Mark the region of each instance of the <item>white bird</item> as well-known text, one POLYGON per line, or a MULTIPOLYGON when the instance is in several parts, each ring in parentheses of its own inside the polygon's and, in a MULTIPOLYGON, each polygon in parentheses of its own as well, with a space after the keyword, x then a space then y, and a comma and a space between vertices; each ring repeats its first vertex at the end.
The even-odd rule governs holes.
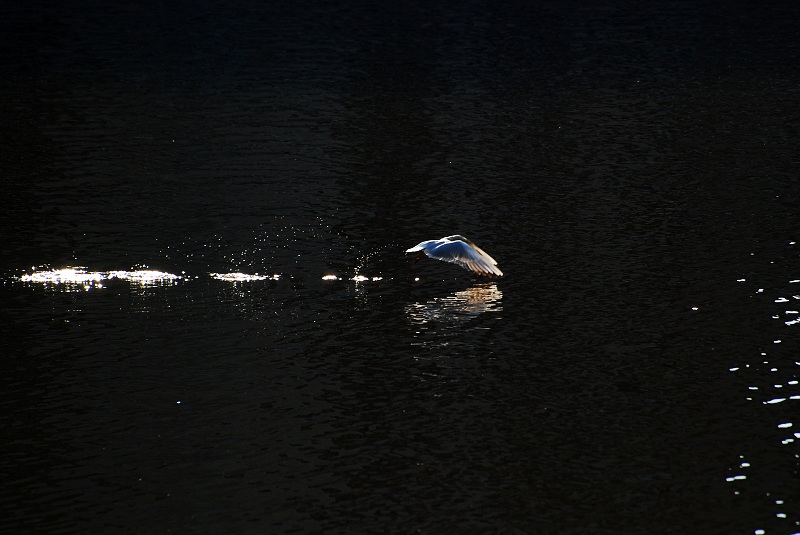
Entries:
POLYGON ((416 264, 424 255, 436 259, 456 264, 479 275, 500 277, 504 275, 497 266, 497 262, 489 255, 468 239, 460 235, 451 235, 438 240, 432 240, 424 241, 404 252, 409 253, 419 252, 412 262, 416 264))

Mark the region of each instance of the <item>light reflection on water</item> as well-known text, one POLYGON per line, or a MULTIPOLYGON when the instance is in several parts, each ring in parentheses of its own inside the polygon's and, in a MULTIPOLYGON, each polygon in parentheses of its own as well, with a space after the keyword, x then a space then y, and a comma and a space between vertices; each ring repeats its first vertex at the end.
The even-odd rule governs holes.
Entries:
POLYGON ((20 279, 24 282, 46 283, 59 284, 83 284, 102 281, 108 278, 105 274, 98 272, 87 272, 85 268, 79 267, 75 268, 67 268, 41 272, 41 271, 23 275, 20 279))
MULTIPOLYGON (((771 321, 763 330, 763 338, 759 350, 750 357, 727 370, 743 381, 746 389, 743 394, 746 400, 758 405, 762 420, 777 432, 766 437, 778 448, 789 448, 781 469, 785 473, 796 473, 800 465, 800 451, 796 448, 800 440, 800 434, 794 427, 800 400, 800 358, 792 341, 797 338, 800 321, 800 279, 785 276, 787 272, 783 271, 774 278, 746 276, 736 279, 737 283, 747 288, 748 297, 764 307, 771 321), (773 282, 782 278, 787 282, 773 282)), ((742 450, 737 466, 729 467, 725 480, 733 485, 734 494, 742 496, 756 496, 763 493, 770 497, 774 509, 765 516, 756 533, 769 531, 760 528, 769 525, 771 515, 794 526, 793 534, 800 525, 800 515, 788 513, 799 509, 796 501, 785 495, 781 483, 756 476, 773 472, 776 468, 774 458, 765 458, 761 452, 742 450)), ((789 242, 788 252, 794 252, 795 242, 789 242)), ((773 259, 768 265, 776 264, 773 259)))

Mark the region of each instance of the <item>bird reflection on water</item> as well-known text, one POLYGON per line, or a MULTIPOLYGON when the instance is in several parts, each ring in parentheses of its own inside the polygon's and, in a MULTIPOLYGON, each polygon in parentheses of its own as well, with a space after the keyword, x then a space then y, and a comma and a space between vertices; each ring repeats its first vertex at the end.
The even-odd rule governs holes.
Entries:
POLYGON ((449 327, 457 327, 469 321, 486 312, 497 312, 502 311, 501 301, 503 294, 496 283, 478 283, 464 290, 455 292, 445 297, 436 297, 423 302, 412 303, 405 307, 405 312, 412 323, 421 326, 434 322, 449 327))

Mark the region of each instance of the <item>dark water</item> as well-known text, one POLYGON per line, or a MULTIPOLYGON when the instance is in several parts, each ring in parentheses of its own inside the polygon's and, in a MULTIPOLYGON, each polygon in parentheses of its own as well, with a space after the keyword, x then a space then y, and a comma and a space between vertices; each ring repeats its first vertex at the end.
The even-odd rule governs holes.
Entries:
POLYGON ((0 532, 33 533, 800 533, 800 321, 800 146, 800 8, 751 2, 665 3, 521 2, 411 3, 337 2, 138 2, 128 6, 89 1, 0 7, 2 217, 2 440, 0 532), (491 282, 433 260, 411 266, 402 251, 420 241, 455 233, 467 235, 497 259, 506 276, 491 282), (22 277, 78 266, 102 280, 35 282, 22 277), (269 279, 232 282, 210 274, 261 274, 269 279), (145 269, 159 272, 153 280, 136 280, 145 269))

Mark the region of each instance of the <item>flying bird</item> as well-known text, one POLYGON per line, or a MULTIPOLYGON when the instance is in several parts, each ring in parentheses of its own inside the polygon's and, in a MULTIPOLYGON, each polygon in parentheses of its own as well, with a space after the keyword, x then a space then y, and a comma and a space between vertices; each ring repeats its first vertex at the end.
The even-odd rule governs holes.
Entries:
POLYGON ((404 252, 409 253, 420 252, 412 261, 415 265, 424 255, 435 259, 456 264, 479 275, 500 277, 504 275, 497 266, 497 262, 489 255, 468 239, 460 235, 454 235, 435 240, 424 241, 404 252))

